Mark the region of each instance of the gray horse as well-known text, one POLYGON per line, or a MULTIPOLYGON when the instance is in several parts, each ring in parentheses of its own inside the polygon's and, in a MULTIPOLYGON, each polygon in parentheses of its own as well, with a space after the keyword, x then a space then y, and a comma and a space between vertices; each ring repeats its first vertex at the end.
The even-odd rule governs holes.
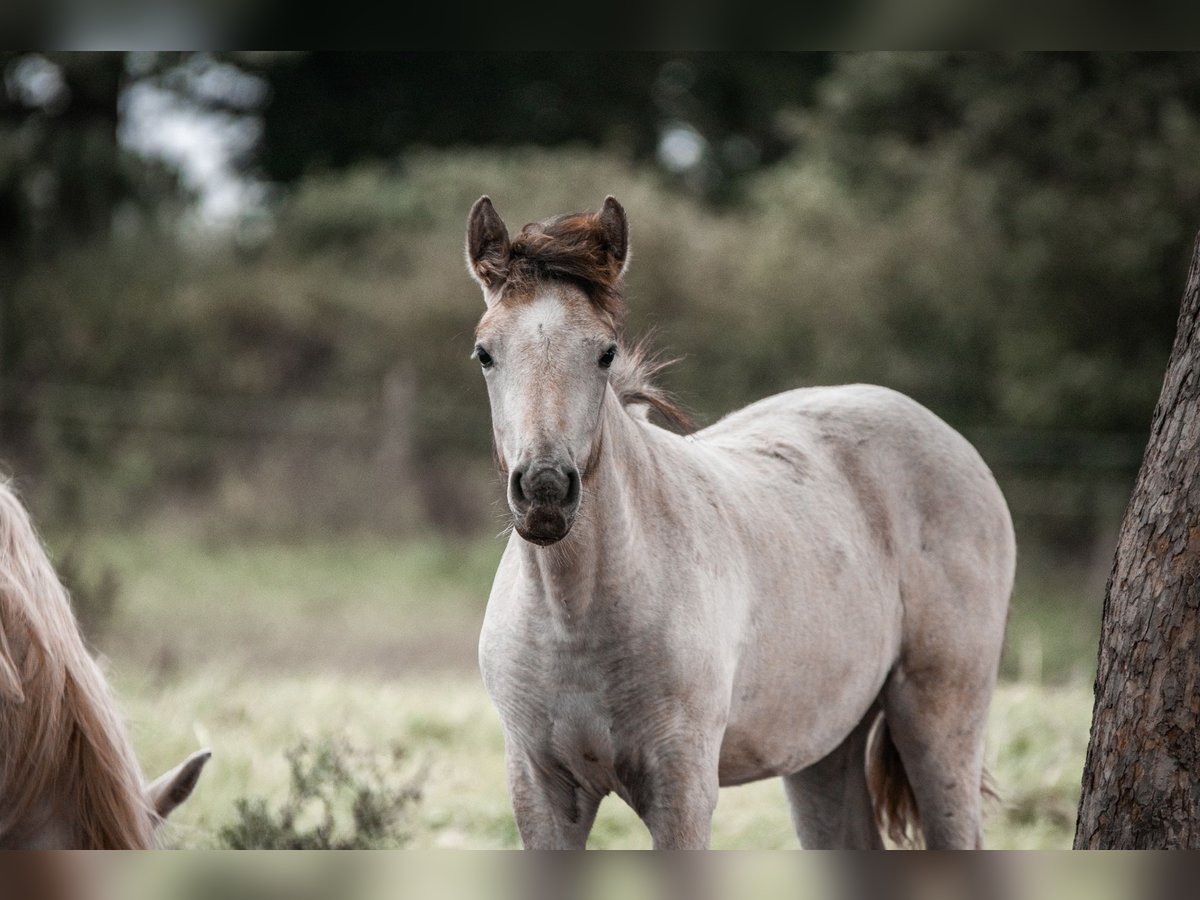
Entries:
POLYGON ((570 214, 527 226, 513 239, 486 196, 471 209, 467 237, 468 268, 483 288, 486 309, 477 329, 475 350, 489 393, 495 446, 514 526, 491 592, 479 646, 483 679, 502 719, 512 804, 524 845, 531 848, 584 848, 601 798, 613 791, 646 823, 656 848, 705 848, 720 787, 782 776, 801 843, 809 848, 881 848, 883 831, 898 840, 919 828, 927 848, 979 848, 985 722, 995 683, 1015 565, 1015 541, 1007 506, 987 466, 968 442, 923 406, 889 389, 863 385, 795 390, 760 401, 688 436, 651 423, 653 413, 679 425, 683 416, 650 381, 655 366, 621 342, 622 279, 629 257, 627 216, 611 196, 597 213, 570 214))

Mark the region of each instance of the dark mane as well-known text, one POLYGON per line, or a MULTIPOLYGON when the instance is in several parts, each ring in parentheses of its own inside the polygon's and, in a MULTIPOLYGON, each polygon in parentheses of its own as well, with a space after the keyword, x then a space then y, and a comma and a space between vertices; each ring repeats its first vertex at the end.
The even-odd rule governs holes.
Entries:
POLYGON ((673 359, 664 360, 650 350, 647 338, 626 349, 622 338, 625 308, 622 276, 629 256, 614 257, 597 215, 592 213, 570 213, 526 225, 511 242, 506 281, 501 299, 528 296, 534 293, 538 282, 550 280, 565 281, 580 289, 596 308, 610 316, 623 347, 612 373, 611 384, 625 407, 645 407, 653 411, 672 430, 683 434, 694 430, 694 425, 675 399, 666 391, 654 384, 653 377, 673 363, 673 359))

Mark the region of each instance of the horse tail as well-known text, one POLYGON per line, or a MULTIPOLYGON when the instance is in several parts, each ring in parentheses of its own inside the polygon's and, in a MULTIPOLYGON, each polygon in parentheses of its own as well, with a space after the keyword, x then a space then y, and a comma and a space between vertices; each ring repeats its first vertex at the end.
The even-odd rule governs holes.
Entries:
MULTIPOLYGON (((876 824, 880 831, 897 846, 913 848, 920 846, 920 818, 916 799, 901 757, 892 739, 885 715, 881 713, 872 732, 868 750, 867 776, 876 824)), ((990 772, 984 769, 981 776, 980 792, 985 804, 997 802, 1000 798, 990 772)))
POLYGON ((914 847, 919 843, 920 819, 915 796, 900 755, 891 736, 886 716, 881 714, 873 730, 868 750, 867 775, 876 824, 880 831, 897 846, 914 847))

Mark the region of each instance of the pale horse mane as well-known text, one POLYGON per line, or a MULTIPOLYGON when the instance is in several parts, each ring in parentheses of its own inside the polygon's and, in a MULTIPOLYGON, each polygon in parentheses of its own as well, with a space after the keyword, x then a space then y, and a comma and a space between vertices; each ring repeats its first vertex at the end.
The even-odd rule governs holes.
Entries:
POLYGON ((31 519, 8 483, 0 480, 0 847, 56 808, 67 809, 77 828, 76 846, 83 848, 139 849, 154 846, 152 811, 144 792, 139 766, 106 680, 85 646, 64 588, 53 568, 31 519))

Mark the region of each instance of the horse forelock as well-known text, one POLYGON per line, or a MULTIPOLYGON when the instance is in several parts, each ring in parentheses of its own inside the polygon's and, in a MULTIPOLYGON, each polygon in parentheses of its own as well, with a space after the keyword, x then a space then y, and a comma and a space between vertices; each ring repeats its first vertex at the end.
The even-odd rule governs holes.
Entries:
POLYGON ((67 809, 79 849, 135 849, 153 846, 152 818, 134 753, 104 676, 86 649, 63 588, 26 511, 8 485, 0 482, 0 847, 21 840, 57 810, 67 809))
POLYGON ((595 307, 610 317, 619 331, 625 310, 621 280, 624 265, 609 250, 595 213, 570 213, 524 226, 511 243, 506 282, 501 297, 501 301, 518 302, 533 295, 539 282, 545 280, 567 281, 580 289, 595 307))

